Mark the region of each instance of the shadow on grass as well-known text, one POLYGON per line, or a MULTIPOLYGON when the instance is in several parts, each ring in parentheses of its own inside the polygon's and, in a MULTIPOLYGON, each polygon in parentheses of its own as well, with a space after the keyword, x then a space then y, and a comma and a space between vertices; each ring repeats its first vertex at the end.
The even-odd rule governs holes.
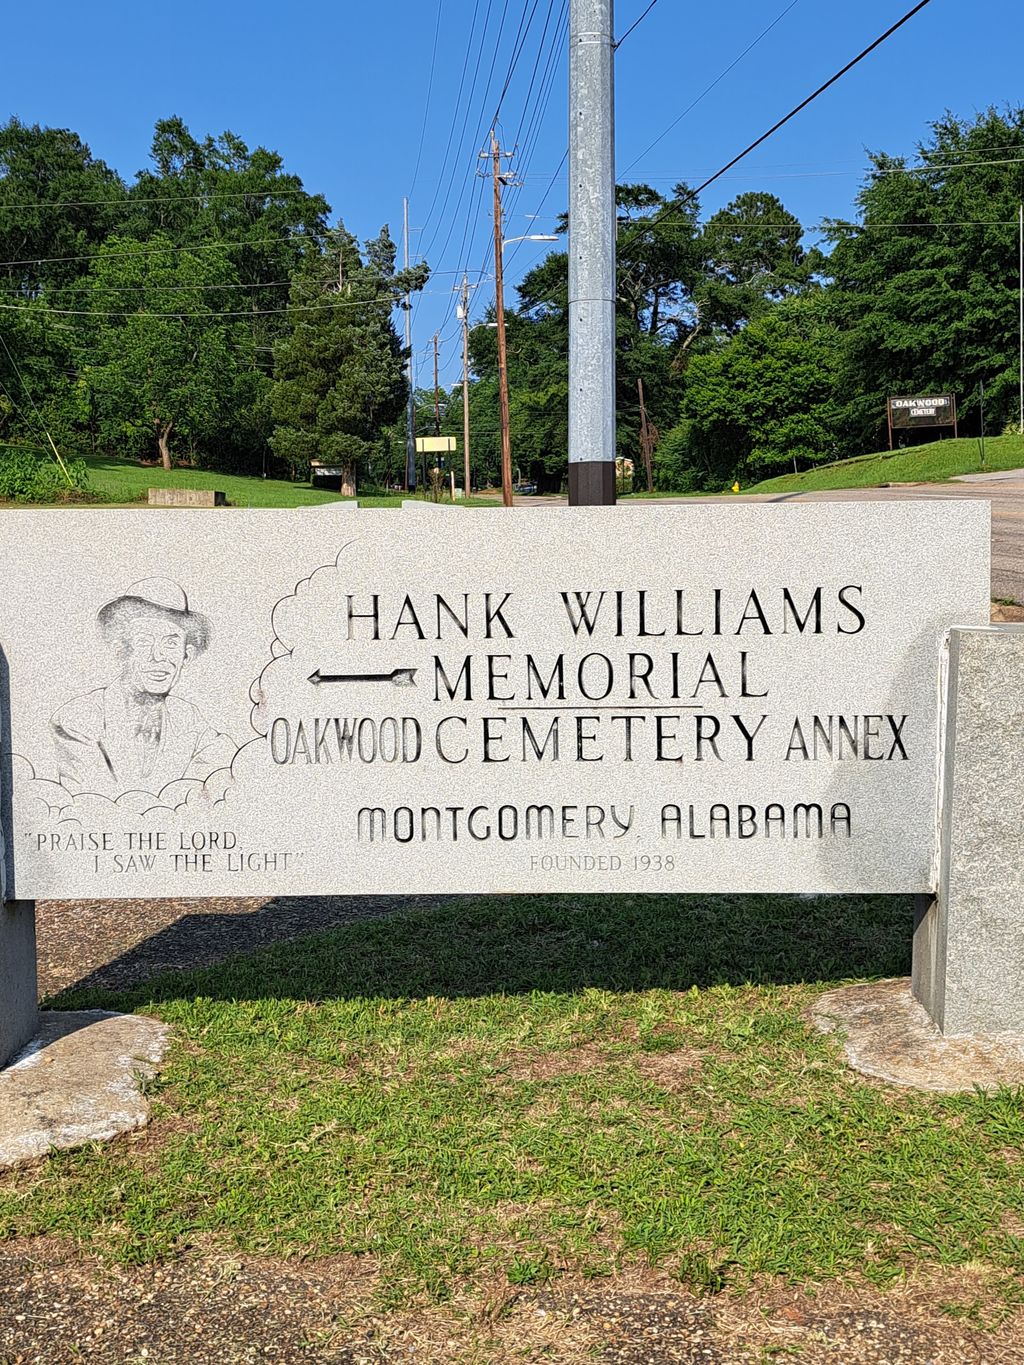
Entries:
POLYGON ((303 900, 281 898, 257 910, 264 944, 272 931, 275 909, 290 927, 289 939, 240 957, 247 915, 188 915, 61 993, 54 1003, 63 1008, 110 1006, 133 1008, 163 1000, 204 997, 223 1000, 452 997, 539 992, 575 992, 591 987, 616 991, 677 990, 721 984, 778 984, 899 975, 908 972, 913 918, 912 897, 842 896, 587 895, 514 897, 492 896, 443 900, 431 908, 393 909, 320 933, 294 937, 296 926, 301 930, 303 900), (190 969, 152 974, 152 962, 210 962, 209 944, 216 939, 222 961, 190 969))

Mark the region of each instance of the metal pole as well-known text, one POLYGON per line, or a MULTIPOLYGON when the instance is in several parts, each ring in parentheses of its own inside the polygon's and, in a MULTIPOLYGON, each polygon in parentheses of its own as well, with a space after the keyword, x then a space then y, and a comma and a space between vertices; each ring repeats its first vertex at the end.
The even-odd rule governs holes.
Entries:
POLYGON ((441 423, 440 416, 439 393, 439 335, 436 331, 433 338, 434 358, 434 401, 435 423, 435 436, 440 436, 440 429, 441 423))
POLYGON ((569 500, 574 506, 615 503, 615 229, 613 0, 570 0, 569 185, 569 500))
POLYGON ((468 315, 469 292, 468 275, 464 274, 462 289, 463 369, 463 429, 464 451, 464 496, 467 500, 470 495, 471 469, 470 460, 470 425, 469 396, 468 315))
MULTIPOLYGON (((405 320, 406 373, 408 389, 406 424, 406 464, 405 487, 408 492, 416 490, 415 410, 411 332, 411 295, 406 293, 404 302, 405 320)), ((409 270, 409 201, 407 196, 403 201, 404 249, 404 269, 409 270)))
POLYGON ((510 426, 505 319, 503 293, 503 243, 501 185, 501 153, 496 134, 492 132, 491 143, 493 170, 495 261, 495 302, 497 333, 501 439, 501 467, 503 504, 507 507, 513 506, 510 440, 510 426))

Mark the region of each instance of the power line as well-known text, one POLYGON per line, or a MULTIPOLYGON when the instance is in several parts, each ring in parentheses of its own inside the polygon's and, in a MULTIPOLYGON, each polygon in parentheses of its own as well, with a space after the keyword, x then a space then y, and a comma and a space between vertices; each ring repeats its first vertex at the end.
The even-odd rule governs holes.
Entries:
POLYGON ((931 0, 919 0, 914 6, 877 38, 819 87, 773 125, 769 129, 691 192, 695 196, 701 192, 769 138, 864 59, 931 2, 931 0))
POLYGON ((493 127, 498 121, 503 101, 508 90, 539 4, 539 0, 534 0, 527 20, 525 7, 520 23, 520 27, 513 45, 513 55, 490 123, 493 127))
MULTIPOLYGON (((513 52, 505 82, 493 118, 485 121, 488 93, 492 81, 501 45, 501 40, 508 8, 508 0, 505 0, 489 70, 484 86, 484 103, 476 125, 473 143, 474 153, 480 142, 485 126, 493 126, 497 123, 498 115, 521 49, 516 50, 526 15, 525 7, 520 20, 520 26, 513 44, 513 52)), ((474 184, 469 193, 471 203, 479 188, 470 180, 475 172, 477 159, 475 155, 464 173, 457 207, 450 220, 447 234, 438 254, 438 260, 443 259, 456 225, 462 216, 461 211, 468 185, 474 184)), ((443 216, 442 210, 442 221, 435 230, 430 242, 424 249, 424 256, 428 255, 442 228, 443 216)), ((462 258, 469 227, 469 222, 463 236, 463 246, 459 253, 462 258)), ((535 0, 530 16, 531 23, 537 4, 535 0)), ((467 127, 468 113, 467 109, 467 120, 464 120, 463 131, 467 127)))
MULTIPOLYGON (((805 231, 817 231, 823 229, 854 230, 858 231, 895 228, 900 229, 940 229, 948 227, 980 227, 1016 225, 1017 219, 1006 220, 941 220, 932 222, 856 223, 825 219, 822 224, 807 225, 796 222, 740 221, 727 220, 724 224, 730 231, 734 228, 755 230, 761 228, 783 229, 798 227, 805 231)), ((702 226, 708 226, 710 220, 702 226)))
MULTIPOLYGON (((195 284, 183 282, 155 283, 140 285, 127 285, 106 281, 98 284, 94 279, 80 279, 81 282, 52 284, 46 288, 56 294, 91 292, 98 289, 129 293, 156 293, 174 291, 256 290, 289 287, 294 283, 294 278, 284 280, 247 283, 229 283, 195 284)), ((446 275, 463 275, 463 270, 448 270, 444 271, 431 271, 431 277, 446 275)), ((9 294, 13 297, 21 297, 16 287, 9 294)), ((486 270, 479 272, 471 270, 471 274, 476 273, 487 274, 486 270)))
MULTIPOLYGON (((538 205, 534 216, 538 216, 546 201, 561 170, 568 158, 568 148, 563 155, 562 161, 551 178, 538 205)), ((509 264, 511 264, 523 243, 517 243, 509 264)))
MULTIPOLYGON (((486 12, 475 59, 472 82, 466 99, 462 124, 459 134, 458 144, 464 151, 466 134, 474 102, 494 0, 488 0, 486 12)), ((428 243, 421 252, 424 257, 428 256, 441 230, 458 174, 459 159, 457 154, 453 161, 444 200, 438 215, 438 222, 428 243)), ((484 85, 485 93, 492 79, 508 7, 508 0, 505 0, 489 71, 484 85)), ((436 194, 423 225, 424 239, 431 220, 436 194)), ((467 178, 464 174, 459 193, 460 206, 465 195, 467 178)), ((473 145, 480 140, 474 130, 473 145)), ((457 120, 459 106, 457 102, 455 114, 457 120)))
POLYGON ((791 1, 742 51, 682 112, 665 130, 661 133, 625 168, 624 175, 641 160, 677 126, 734 68, 797 4, 798 0, 791 1))
MULTIPOLYGON (((473 46, 473 42, 480 5, 480 0, 474 0, 474 8, 463 63, 462 71, 456 88, 460 93, 465 87, 466 75, 473 46)), ((460 109, 460 96, 457 94, 453 110, 444 152, 441 159, 442 168, 447 164, 460 109)), ((442 172, 435 184, 434 193, 423 224, 424 228, 429 223, 445 177, 443 168, 442 172)), ((490 2, 484 22, 484 33, 489 22, 490 2)), ((474 87, 476 77, 474 72, 474 87)))
MULTIPOLYGON (((492 128, 497 126, 501 108, 520 58, 523 52, 539 6, 539 0, 533 0, 532 7, 524 7, 516 37, 513 42, 513 50, 494 114, 489 123, 492 128)), ((469 194, 470 211, 466 218, 457 259, 464 262, 467 255, 467 243, 472 240, 479 229, 478 215, 483 193, 483 182, 478 180, 469 194)), ((446 236, 439 253, 439 259, 443 259, 459 218, 465 197, 467 183, 477 161, 474 156, 474 164, 465 173, 457 212, 451 219, 446 236)), ((544 48, 544 39, 549 27, 546 20, 538 45, 528 91, 533 91, 544 48)), ((446 327, 454 307, 452 299, 442 321, 442 330, 446 327)), ((489 87, 497 56, 497 46, 485 88, 489 87)), ((482 117, 477 126, 478 142, 484 126, 482 117)), ((441 228, 439 228, 426 249, 428 253, 441 228)), ((553 6, 553 0, 548 6, 548 22, 553 6)), ((525 110, 519 126, 525 120, 525 110)), ((486 112, 486 104, 480 113, 486 112)))
POLYGON ((0 261, 0 267, 86 261, 101 259, 111 259, 153 254, 166 254, 207 250, 233 250, 286 243, 302 245, 320 245, 317 237, 289 234, 284 236, 235 242, 224 241, 175 246, 147 246, 137 250, 121 251, 109 251, 103 250, 83 255, 44 257, 31 257, 4 261, 0 261))
POLYGON ((653 218, 642 225, 644 230, 648 230, 669 214, 678 211, 689 201, 693 199, 764 142, 882 44, 932 1, 919 0, 914 6, 877 38, 819 87, 728 162, 680 199, 672 202, 653 218))
POLYGON ((169 289, 196 291, 241 290, 256 290, 291 286, 292 280, 273 281, 250 283, 198 284, 176 282, 168 284, 125 285, 104 281, 100 284, 93 278, 81 282, 62 284, 53 284, 49 286, 54 292, 64 293, 90 292, 97 288, 133 293, 165 292, 169 289))
MULTIPOLYGON (((538 144, 554 85, 554 80, 558 70, 558 58, 564 49, 569 27, 569 0, 563 0, 542 77, 540 87, 524 140, 524 151, 520 164, 523 169, 517 172, 517 182, 509 196, 506 211, 506 221, 512 221, 521 199, 524 180, 529 173, 527 168, 538 144)), ((524 244, 517 241, 507 263, 507 269, 511 267, 524 244)), ((531 217, 539 217, 547 192, 531 217)), ((563 166, 567 155, 567 151, 562 160, 563 166)))
MULTIPOLYGON (((769 178, 795 178, 863 174, 880 176, 884 175, 917 174, 942 171, 1024 164, 1024 157, 996 157, 970 161, 944 161, 919 165, 867 166, 860 162, 834 162, 818 168, 791 169, 801 163, 760 164, 750 172, 769 178), (841 167, 844 169, 831 169, 827 167, 841 167)), ((645 175, 645 182, 685 180, 690 175, 705 175, 709 167, 688 170, 684 169, 671 174, 645 175)), ((541 179, 547 177, 547 172, 531 172, 520 179, 541 179)), ((554 173, 556 177, 561 169, 560 165, 554 173)))
MULTIPOLYGON (((107 310, 82 310, 54 308, 44 304, 17 305, 0 303, 0 310, 35 315, 43 314, 61 316, 190 319, 247 318, 276 314, 314 312, 337 308, 381 307, 386 305, 393 309, 399 301, 386 298, 369 300, 334 300, 314 305, 290 305, 282 308, 230 311, 187 312, 182 310, 168 311, 140 311, 123 309, 107 310)), ((447 296, 447 291, 424 291, 443 293, 447 296)))
POLYGON ((568 0, 563 1, 538 94, 525 136, 517 181, 509 200, 508 215, 511 220, 520 200, 524 181, 529 173, 528 169, 540 138, 559 65, 558 57, 564 51, 569 29, 569 7, 568 0))
POLYGON ((146 197, 135 195, 131 187, 127 187, 124 197, 109 200, 59 201, 32 201, 21 203, 0 202, 0 211, 45 208, 62 209, 76 207, 121 207, 127 209, 143 204, 153 204, 171 206, 181 203, 210 201, 216 199, 253 198, 282 198, 305 197, 316 199, 322 196, 311 194, 306 190, 253 189, 242 191, 226 191, 212 190, 193 195, 183 194, 174 194, 146 197))
POLYGON ((429 73, 426 99, 417 154, 412 181, 407 197, 411 199, 417 181, 422 155, 429 115, 435 69, 438 39, 440 25, 443 6, 443 0, 438 0, 429 73))
MULTIPOLYGON (((534 63, 530 82, 524 102, 522 115, 513 140, 513 146, 519 146, 525 120, 529 110, 537 75, 540 68, 539 54, 543 52, 548 31, 554 11, 556 0, 549 0, 548 8, 538 46, 538 57, 534 63)), ((556 24, 556 34, 561 22, 561 16, 556 24)), ((542 88, 544 79, 542 77, 542 88)))
POLYGON ((616 49, 622 45, 625 41, 639 26, 650 13, 659 0, 650 0, 650 2, 641 14, 630 27, 614 45, 616 49))
MULTIPOLYGON (((130 209, 139 204, 158 204, 171 207, 177 204, 227 198, 262 198, 321 197, 304 190, 286 191, 269 189, 231 192, 212 191, 203 194, 148 197, 135 197, 129 192, 128 198, 116 200, 56 201, 29 201, 11 204, 0 202, 0 211, 44 209, 62 210, 67 208, 100 206, 130 209)), ((847 170, 812 169, 790 172, 795 176, 834 175, 865 173, 878 174, 922 173, 980 167, 1024 164, 1021 158, 996 158, 965 161, 947 161, 917 166, 865 167, 860 163, 845 163, 847 170)), ((698 98, 702 98, 799 0, 792 0, 792 4, 778 16, 698 98)), ((292 234, 281 238, 263 239, 257 244, 273 241, 316 241, 315 235, 292 234)), ((674 127, 674 123, 625 168, 625 174, 674 127)), ((87 259, 79 256, 27 259, 23 262, 9 262, 0 264, 32 263, 41 260, 55 261, 87 259)), ((773 175, 783 174, 778 167, 759 167, 758 174, 773 175)), ((685 177, 686 171, 674 175, 654 176, 647 179, 676 180, 685 177)), ((548 173, 539 171, 520 174, 519 178, 542 178, 548 173)), ((693 109, 692 104, 678 117, 677 122, 693 109)), ((522 121, 516 134, 515 143, 520 142, 522 121)), ((977 155, 973 151, 965 150, 964 156, 977 155)), ((182 250, 197 249, 197 246, 176 248, 182 250)), ((230 243, 226 245, 248 245, 248 243, 230 243)))

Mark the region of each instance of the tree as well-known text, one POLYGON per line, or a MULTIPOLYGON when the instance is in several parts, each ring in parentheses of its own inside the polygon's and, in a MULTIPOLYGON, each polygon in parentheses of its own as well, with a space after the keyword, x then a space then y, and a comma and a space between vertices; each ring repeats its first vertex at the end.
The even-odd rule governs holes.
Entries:
POLYGON ((774 194, 750 192, 741 194, 707 220, 700 235, 703 255, 702 279, 697 288, 703 325, 732 334, 785 298, 805 291, 825 267, 825 257, 816 247, 808 253, 802 245, 803 227, 774 194))
POLYGON ((260 145, 253 149, 229 130, 216 137, 195 138, 180 117, 157 121, 151 148, 152 169, 141 172, 129 194, 132 233, 143 237, 155 233, 171 237, 177 246, 195 245, 210 253, 221 252, 232 268, 230 288, 208 291, 204 301, 212 309, 233 313, 249 328, 254 379, 245 389, 256 397, 237 409, 231 422, 221 424, 214 456, 219 466, 248 471, 266 467, 272 423, 267 395, 273 371, 273 344, 290 331, 288 300, 292 277, 307 253, 319 254, 326 238, 328 205, 323 196, 307 193, 300 178, 285 171, 279 154, 260 145))
POLYGON ((29 126, 14 118, 0 126, 0 278, 21 297, 33 298, 43 286, 71 282, 84 272, 87 263, 82 260, 122 220, 126 188, 120 177, 102 161, 94 158, 88 146, 73 131, 29 126))
POLYGON ((422 265, 401 273, 395 271, 395 247, 386 228, 360 252, 356 239, 339 224, 322 254, 306 256, 294 277, 290 294, 292 331, 274 345, 275 379, 270 402, 275 425, 271 442, 274 452, 287 463, 294 477, 305 475, 313 458, 340 465, 354 483, 360 466, 364 467, 387 429, 402 413, 407 395, 403 352, 391 315, 405 291, 422 289, 429 271, 422 265))
POLYGON ((238 282, 232 267, 220 253, 180 250, 160 234, 143 241, 117 235, 109 237, 96 254, 88 278, 89 325, 81 334, 81 358, 75 392, 84 419, 87 407, 94 411, 105 444, 144 455, 156 449, 165 468, 171 469, 173 446, 184 444, 189 453, 213 438, 243 403, 255 401, 257 379, 252 361, 252 336, 236 319, 222 317, 205 302, 213 292, 238 282))
POLYGON ((1016 375, 1017 288, 1017 208, 1024 195, 1024 107, 998 113, 992 108, 967 121, 948 115, 931 126, 931 136, 918 150, 925 170, 908 170, 903 159, 875 153, 870 174, 858 197, 860 224, 828 223, 835 246, 828 260, 833 283, 828 293, 834 319, 846 334, 844 389, 848 394, 848 419, 860 449, 878 448, 885 440, 885 399, 895 393, 950 392, 959 395, 961 412, 971 421, 979 382, 985 383, 987 418, 994 427, 1018 418, 1016 375))
POLYGON ((819 299, 813 298, 786 300, 750 323, 724 346, 693 357, 689 367, 683 406, 684 428, 668 434, 663 460, 680 457, 679 442, 684 441, 700 487, 720 487, 745 473, 760 479, 798 462, 814 463, 838 457, 841 432, 838 396, 841 367, 840 336, 827 320, 819 299))
POLYGON ((197 140, 179 117, 157 121, 150 153, 155 169, 141 172, 129 193, 130 231, 138 237, 161 233, 179 245, 224 243, 240 288, 227 306, 249 314, 256 345, 266 344, 289 329, 286 316, 280 311, 287 302, 290 278, 308 251, 319 252, 325 239, 329 207, 323 196, 307 193, 299 177, 285 172, 280 155, 263 147, 251 149, 231 131, 197 140))

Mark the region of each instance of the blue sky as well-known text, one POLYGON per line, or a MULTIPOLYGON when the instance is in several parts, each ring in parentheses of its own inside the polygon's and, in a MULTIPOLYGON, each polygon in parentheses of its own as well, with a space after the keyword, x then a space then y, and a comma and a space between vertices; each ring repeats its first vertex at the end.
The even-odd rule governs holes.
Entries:
MULTIPOLYGON (((400 239, 403 195, 411 193, 414 253, 424 252, 436 272, 414 318, 418 383, 432 381, 431 335, 442 332, 442 379, 450 383, 462 371, 451 290, 463 269, 489 270, 490 199, 474 171, 523 18, 533 18, 501 110, 502 137, 511 144, 520 132, 522 189, 509 195, 506 237, 550 230, 566 199, 564 172, 550 184, 566 145, 566 54, 552 39, 563 0, 401 0, 390 5, 309 6, 180 0, 173 6, 53 1, 45 7, 17 6, 4 16, 4 72, 0 115, 74 129, 128 180, 146 164, 153 122, 178 113, 198 136, 230 129, 250 143, 275 148, 312 191, 323 192, 350 229, 365 238, 387 221, 400 239), (551 90, 542 112, 537 96, 551 90)), ((618 178, 648 181, 666 193, 678 179, 698 180, 728 160, 898 18, 911 1, 736 0, 702 5, 660 0, 616 55, 618 178), (777 23, 650 152, 644 149, 780 15, 777 23)), ((770 189, 810 227, 826 215, 849 214, 869 148, 908 154, 945 109, 967 117, 989 104, 1023 103, 1021 0, 933 0, 911 23, 707 193, 702 207, 711 212, 745 189, 770 189)), ((528 243, 507 253, 512 281, 549 247, 528 243)), ((617 0, 616 30, 621 35, 646 8, 647 0, 617 0)), ((479 313, 494 293, 486 275, 481 274, 472 309, 479 313)))

